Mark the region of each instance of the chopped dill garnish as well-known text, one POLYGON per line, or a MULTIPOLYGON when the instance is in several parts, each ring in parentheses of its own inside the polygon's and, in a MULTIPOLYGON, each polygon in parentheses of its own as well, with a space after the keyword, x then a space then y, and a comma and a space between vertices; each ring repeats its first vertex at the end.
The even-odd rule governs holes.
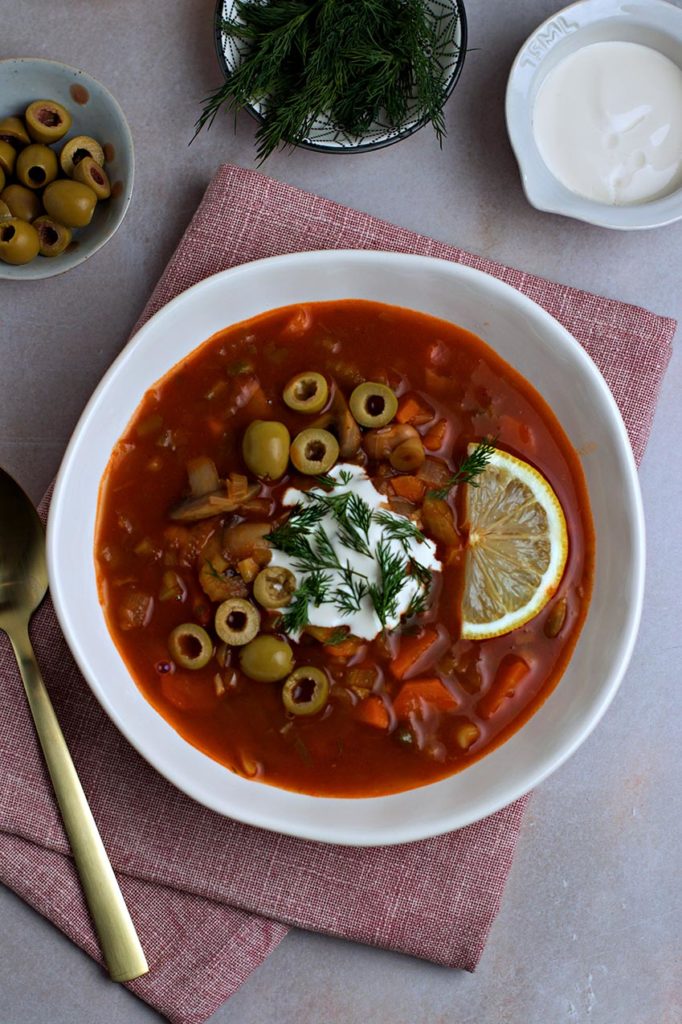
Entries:
POLYGON ((388 618, 395 615, 397 610, 397 599, 404 585, 406 570, 406 564, 401 554, 391 551, 386 540, 381 540, 377 546, 376 553, 376 559, 379 564, 381 576, 381 584, 369 584, 368 592, 382 626, 386 627, 388 618))
MULTIPOLYGON (((281 628, 287 633, 296 634, 309 625, 311 608, 331 603, 345 618, 373 608, 382 627, 386 628, 389 620, 398 618, 399 599, 409 579, 417 592, 411 594, 407 617, 425 609, 433 573, 414 556, 414 543, 424 543, 425 536, 412 521, 384 509, 374 511, 369 503, 352 490, 332 492, 312 489, 302 494, 300 503, 293 508, 287 521, 271 531, 268 538, 273 547, 288 555, 293 569, 303 577, 290 604, 280 617, 281 628), (343 548, 358 553, 373 563, 373 567, 354 568, 351 559, 343 556, 343 548)), ((354 476, 348 473, 348 484, 354 476)))
POLYGON ((454 486, 461 484, 468 484, 475 487, 479 487, 479 481, 476 479, 485 469, 496 450, 493 442, 486 441, 477 444, 476 448, 463 459, 453 476, 441 487, 428 491, 428 497, 442 500, 446 499, 454 486))

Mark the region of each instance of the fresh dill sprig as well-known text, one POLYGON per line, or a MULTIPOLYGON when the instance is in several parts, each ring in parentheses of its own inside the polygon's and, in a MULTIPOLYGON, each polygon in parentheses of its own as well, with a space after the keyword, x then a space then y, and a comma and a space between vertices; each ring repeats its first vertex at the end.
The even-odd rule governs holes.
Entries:
POLYGON ((427 606, 427 595, 424 590, 420 590, 413 595, 407 608, 405 613, 405 618, 408 619, 425 611, 427 606))
POLYGON ((369 591, 367 581, 357 577, 347 562, 346 571, 342 572, 343 584, 335 590, 335 605, 343 614, 350 615, 361 610, 363 599, 369 591))
POLYGON ((476 448, 463 459, 453 476, 441 487, 428 491, 428 497, 442 500, 446 499, 454 486, 461 484, 468 484, 475 487, 480 486, 477 478, 485 469, 496 450, 493 442, 485 441, 478 443, 476 448))
POLYGON ((339 532, 339 538, 345 546, 368 557, 372 557, 369 545, 369 530, 372 523, 373 515, 371 506, 356 494, 348 493, 348 500, 336 516, 339 532))
POLYGON ((432 571, 414 558, 410 558, 408 562, 408 566, 410 573, 418 582, 420 586, 425 589, 430 586, 432 579, 432 571))
POLYGON ((397 610, 397 599, 404 585, 406 570, 406 564, 401 554, 397 552, 392 552, 386 540, 382 539, 376 547, 376 558, 380 568, 381 580, 379 584, 370 584, 367 589, 382 627, 386 628, 388 617, 395 615, 397 610))
POLYGON ((294 594, 291 602, 284 613, 280 617, 279 624, 281 629, 288 634, 300 632, 309 622, 309 609, 311 604, 317 607, 328 599, 331 583, 331 577, 315 569, 306 578, 294 594))
POLYGON ((392 539, 399 542, 407 549, 410 539, 422 543, 425 539, 424 535, 411 520, 404 518, 398 518, 395 514, 381 510, 374 513, 373 518, 374 522, 382 526, 385 533, 392 539))
POLYGON ((349 470, 341 469, 338 478, 334 478, 329 474, 315 476, 314 478, 323 488, 332 490, 339 485, 348 485, 353 478, 353 474, 349 470))
POLYGON ((317 117, 324 116, 335 129, 351 136, 360 136, 375 122, 395 128, 410 120, 431 122, 440 142, 445 132, 443 109, 447 91, 445 50, 453 50, 458 15, 454 11, 444 33, 443 19, 432 11, 428 0, 241 0, 236 0, 232 16, 221 21, 222 34, 232 40, 240 59, 228 73, 225 83, 208 96, 196 125, 195 136, 205 126, 210 127, 222 106, 234 111, 258 103, 263 118, 255 139, 260 162, 279 146, 305 141, 317 117))

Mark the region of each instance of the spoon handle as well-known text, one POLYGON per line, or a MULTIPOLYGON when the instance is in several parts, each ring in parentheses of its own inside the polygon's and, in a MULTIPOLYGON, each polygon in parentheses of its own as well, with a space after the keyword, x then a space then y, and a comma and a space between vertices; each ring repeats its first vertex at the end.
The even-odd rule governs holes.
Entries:
POLYGON ((148 972, 146 959, 92 814, 35 658, 26 626, 17 624, 10 636, 33 718, 57 799, 87 903, 99 940, 109 974, 114 981, 130 981, 148 972))

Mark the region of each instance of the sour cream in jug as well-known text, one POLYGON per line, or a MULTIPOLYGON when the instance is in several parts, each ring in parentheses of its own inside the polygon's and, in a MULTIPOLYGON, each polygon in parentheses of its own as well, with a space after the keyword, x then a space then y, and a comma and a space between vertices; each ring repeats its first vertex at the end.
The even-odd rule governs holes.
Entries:
POLYGON ((616 205, 643 203, 670 193, 682 186, 682 71, 678 65, 655 49, 635 43, 612 41, 587 45, 566 57, 550 71, 540 87, 533 109, 533 131, 542 158, 553 175, 572 192, 598 202, 616 205))

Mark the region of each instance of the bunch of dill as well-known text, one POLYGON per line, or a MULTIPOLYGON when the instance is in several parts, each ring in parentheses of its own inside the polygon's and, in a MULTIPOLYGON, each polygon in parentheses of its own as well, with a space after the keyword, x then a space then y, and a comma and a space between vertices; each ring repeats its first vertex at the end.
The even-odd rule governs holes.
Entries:
POLYGON ((375 121, 396 128, 409 119, 431 122, 440 141, 445 131, 443 107, 446 96, 446 75, 438 53, 444 48, 438 25, 425 0, 236 0, 231 18, 222 20, 222 32, 234 40, 242 58, 219 89, 209 96, 196 126, 197 133, 206 125, 210 126, 221 107, 236 110, 254 102, 263 105, 263 121, 257 132, 257 152, 261 163, 277 146, 305 141, 316 118, 323 116, 338 130, 352 137, 359 136, 375 121))

